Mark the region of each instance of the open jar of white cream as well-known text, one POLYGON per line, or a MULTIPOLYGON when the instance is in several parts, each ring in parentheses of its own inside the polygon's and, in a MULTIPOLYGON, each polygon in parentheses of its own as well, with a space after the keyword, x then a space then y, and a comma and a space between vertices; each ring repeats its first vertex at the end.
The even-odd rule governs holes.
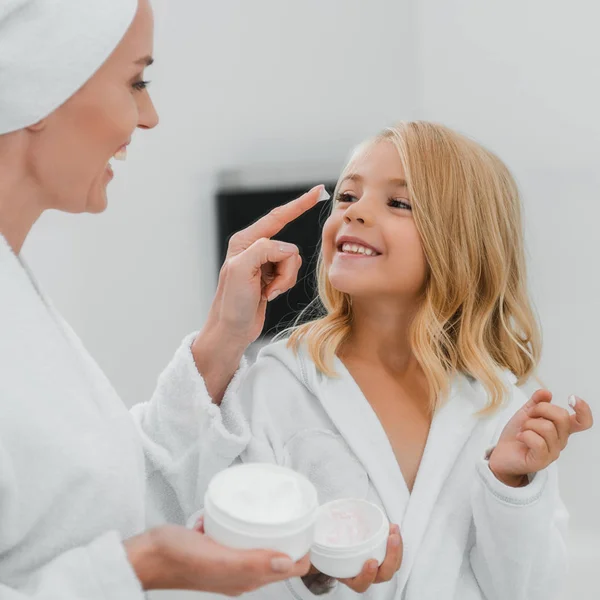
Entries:
POLYGON ((389 532, 389 522, 383 511, 376 505, 365 500, 357 499, 342 499, 327 503, 320 508, 315 530, 315 535, 311 551, 311 562, 320 572, 335 578, 351 578, 358 575, 367 561, 375 559, 380 566, 385 557, 389 532))
POLYGON ((308 553, 314 540, 314 529, 318 506, 317 492, 311 482, 300 474, 284 467, 268 464, 249 463, 234 466, 219 473, 211 480, 205 497, 204 514, 204 528, 207 535, 225 546, 242 549, 268 549, 282 552, 297 561, 308 553))

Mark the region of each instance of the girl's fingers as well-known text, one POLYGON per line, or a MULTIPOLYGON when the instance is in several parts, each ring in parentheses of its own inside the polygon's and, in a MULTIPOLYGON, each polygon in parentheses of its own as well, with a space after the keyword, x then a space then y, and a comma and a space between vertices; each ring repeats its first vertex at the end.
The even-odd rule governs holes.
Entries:
POLYGON ((543 438, 546 444, 550 456, 557 459, 562 449, 558 431, 555 425, 552 421, 542 418, 536 418, 527 420, 522 427, 522 432, 527 431, 533 431, 543 438))
POLYGON ((397 526, 394 525, 390 527, 390 535, 388 539, 386 555, 384 562, 379 567, 374 583, 390 581, 400 566, 402 553, 402 546, 400 534, 397 526))
POLYGON ((551 421, 554 425, 558 433, 561 449, 566 447, 570 433, 571 425, 569 412, 561 407, 545 403, 546 404, 540 404, 535 407, 528 413, 531 418, 542 418, 551 421))
POLYGON ((397 544, 399 549, 397 555, 396 559, 395 571, 399 570, 401 566, 403 557, 403 540, 401 535, 399 525, 393 525, 392 528, 393 529, 392 533, 398 536, 398 541, 392 541, 392 544, 395 545, 397 544))
POLYGON ((390 535, 389 535, 385 560, 378 568, 377 560, 371 560, 365 563, 362 571, 357 577, 349 579, 340 579, 340 581, 358 593, 364 593, 371 585, 391 580, 400 567, 402 559, 403 547, 398 525, 390 525, 390 535))
POLYGON ((576 433, 584 431, 591 428, 593 425, 593 415, 590 407, 583 399, 573 396, 569 397, 569 403, 576 413, 570 416, 570 433, 576 433))
POLYGON ((552 394, 549 390, 545 389, 537 389, 532 395, 525 405, 521 408, 529 414, 532 409, 540 403, 550 403, 552 400, 552 394))
POLYGON ((532 461, 537 462, 546 462, 550 451, 545 439, 537 433, 531 430, 527 430, 521 432, 516 436, 518 440, 525 444, 529 450, 529 453, 532 461))
POLYGON ((354 578, 340 579, 339 581, 349 587, 354 591, 358 593, 364 593, 375 581, 378 571, 378 565, 376 560, 371 560, 366 562, 360 574, 354 578))

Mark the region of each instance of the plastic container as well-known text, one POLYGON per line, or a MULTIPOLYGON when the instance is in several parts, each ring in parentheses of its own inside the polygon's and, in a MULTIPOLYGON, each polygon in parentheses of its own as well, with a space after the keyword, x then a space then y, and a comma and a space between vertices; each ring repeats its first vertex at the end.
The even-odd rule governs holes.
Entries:
POLYGON ((287 468, 269 464, 248 463, 229 468, 217 474, 211 481, 205 496, 204 513, 204 529, 207 535, 222 545, 239 549, 267 549, 284 553, 296 561, 308 553, 313 542, 315 522, 318 514, 318 504, 317 491, 310 481, 303 476, 287 468), (276 495, 286 493, 287 502, 277 502, 276 495))
POLYGON ((361 499, 343 499, 327 503, 320 508, 315 530, 315 536, 310 555, 312 564, 322 573, 335 578, 351 578, 358 575, 368 560, 375 559, 380 566, 385 558, 389 531, 389 521, 379 506, 361 499))

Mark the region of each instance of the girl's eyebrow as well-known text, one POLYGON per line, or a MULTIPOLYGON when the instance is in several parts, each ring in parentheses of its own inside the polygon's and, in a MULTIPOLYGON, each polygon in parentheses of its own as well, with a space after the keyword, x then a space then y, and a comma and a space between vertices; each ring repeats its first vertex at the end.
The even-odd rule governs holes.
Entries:
MULTIPOLYGON (((362 176, 356 173, 350 173, 344 177, 344 179, 339 183, 343 183, 349 180, 354 181, 360 183, 364 180, 362 176)), ((405 179, 399 178, 394 178, 389 180, 389 183, 397 187, 407 187, 407 183, 405 179)))

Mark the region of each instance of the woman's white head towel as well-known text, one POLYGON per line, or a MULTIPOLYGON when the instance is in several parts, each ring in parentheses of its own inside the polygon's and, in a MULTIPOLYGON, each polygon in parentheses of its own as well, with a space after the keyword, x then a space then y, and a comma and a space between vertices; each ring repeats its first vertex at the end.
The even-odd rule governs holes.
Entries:
POLYGON ((86 83, 116 48, 135 16, 139 0, 0 0, 0 135, 32 125, 48 115, 61 105, 86 83))

